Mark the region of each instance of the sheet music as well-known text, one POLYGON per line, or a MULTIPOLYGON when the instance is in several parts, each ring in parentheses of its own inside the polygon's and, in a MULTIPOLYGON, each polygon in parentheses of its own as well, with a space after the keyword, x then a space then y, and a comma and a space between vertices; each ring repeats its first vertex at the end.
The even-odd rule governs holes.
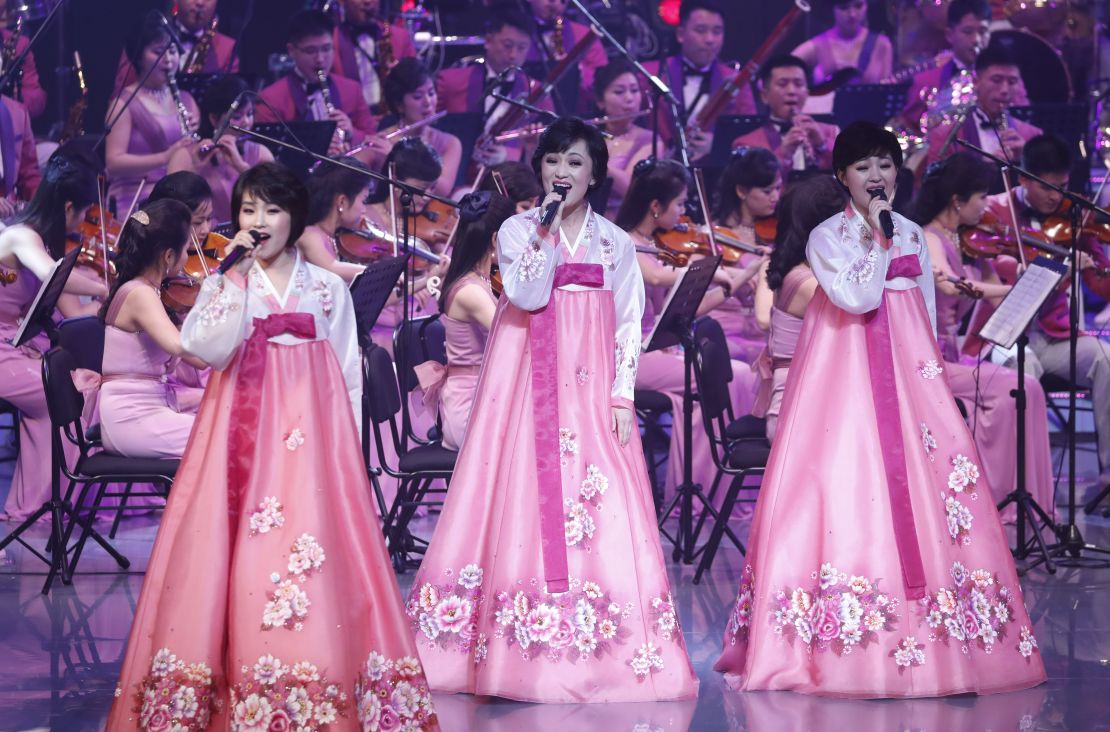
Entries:
POLYGON ((668 292, 656 317, 651 330, 643 339, 641 347, 642 351, 646 351, 656 334, 656 331, 663 319, 663 315, 667 312, 676 293, 679 289, 689 270, 688 267, 674 269, 677 275, 674 283, 668 292))
POLYGON ((1030 265, 980 331, 981 337, 1003 348, 1010 349, 1036 315, 1046 300, 1067 272, 1066 265, 1057 263, 1040 255, 1030 265))

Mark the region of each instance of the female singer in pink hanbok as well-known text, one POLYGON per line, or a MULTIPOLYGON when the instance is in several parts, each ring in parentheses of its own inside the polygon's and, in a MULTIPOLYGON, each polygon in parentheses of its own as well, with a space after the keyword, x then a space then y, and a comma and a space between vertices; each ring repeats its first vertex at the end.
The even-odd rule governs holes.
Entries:
POLYGON ((226 273, 209 276, 181 332, 185 348, 215 367, 159 531, 136 612, 108 729, 304 729, 309 730, 438 729, 427 685, 404 616, 402 603, 370 500, 370 489, 357 435, 361 381, 352 302, 341 278, 303 261, 293 245, 304 227, 308 193, 293 174, 271 162, 250 169, 233 190, 233 219, 239 230, 228 249, 243 246, 249 253, 226 273))
POLYGON ((639 358, 644 289, 629 235, 591 210, 584 196, 604 179, 608 153, 600 132, 580 120, 563 117, 541 134, 533 163, 547 194, 539 208, 508 219, 498 233, 498 258, 505 287, 492 327, 467 433, 441 517, 406 605, 432 689, 542 702, 614 702, 695 698, 699 684, 689 662, 671 594, 631 401, 639 358), (562 204, 554 186, 568 186, 562 204), (554 218, 545 222, 542 215, 554 204, 554 218))
POLYGON ((786 386, 777 432, 753 521, 739 593, 725 635, 725 651, 714 667, 740 690, 781 689, 845 697, 906 697, 1010 691, 1040 684, 1046 677, 1010 553, 974 444, 953 399, 935 337, 932 269, 922 230, 889 208, 902 153, 894 135, 870 123, 856 122, 839 134, 833 153, 835 172, 852 197, 848 208, 817 226, 808 238, 807 257, 820 286, 808 308, 786 386), (891 216, 892 238, 882 231, 883 212, 891 216))

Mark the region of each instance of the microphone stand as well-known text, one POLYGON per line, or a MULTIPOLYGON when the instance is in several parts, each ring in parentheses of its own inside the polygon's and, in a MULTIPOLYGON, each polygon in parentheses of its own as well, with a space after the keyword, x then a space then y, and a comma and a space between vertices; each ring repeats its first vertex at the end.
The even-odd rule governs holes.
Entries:
POLYGON ((66 0, 59 0, 43 20, 39 27, 29 41, 27 45, 21 53, 14 58, 9 68, 3 70, 3 74, 0 77, 0 90, 5 89, 11 80, 19 70, 35 44, 44 31, 49 25, 58 12, 65 4, 66 0))
MULTIPOLYGON (((1058 541, 1048 548, 1059 566, 1082 566, 1094 568, 1110 568, 1110 561, 1090 556, 1084 557, 1084 552, 1110 555, 1110 548, 1102 547, 1085 541, 1076 523, 1077 503, 1076 487, 1077 355, 1079 332, 1079 295, 1081 284, 1078 257, 1078 236, 1081 223, 1081 211, 1086 210, 1105 216, 1110 216, 1110 212, 1079 195, 1049 182, 1038 176, 965 140, 957 138, 956 142, 1001 166, 1057 192, 1070 201, 1071 237, 1069 256, 1069 382, 1069 417, 1067 426, 1068 448, 1068 501, 1067 522, 1056 527, 1058 541)), ((1043 561, 1048 564, 1047 556, 1043 561)))
POLYGON ((495 91, 491 91, 488 95, 500 101, 523 109, 543 119, 551 121, 558 119, 558 115, 552 112, 537 107, 525 101, 510 98, 495 91))
MULTIPOLYGON (((680 112, 681 106, 669 87, 656 75, 650 73, 605 27, 584 5, 580 0, 571 0, 571 2, 599 35, 610 43, 639 73, 645 77, 653 88, 655 98, 652 108, 657 111, 659 98, 665 99, 670 107, 675 124, 678 147, 682 164, 689 169, 690 163, 684 121, 680 112)), ((658 139, 659 135, 657 115, 654 115, 652 144, 653 156, 658 157, 658 139)))

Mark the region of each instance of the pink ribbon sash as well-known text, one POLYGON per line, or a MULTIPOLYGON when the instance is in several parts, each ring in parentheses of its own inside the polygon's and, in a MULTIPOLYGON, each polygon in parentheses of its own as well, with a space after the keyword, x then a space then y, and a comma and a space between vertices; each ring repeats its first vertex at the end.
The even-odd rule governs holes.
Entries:
POLYGON ((556 268, 551 296, 547 306, 530 314, 531 379, 535 430, 534 439, 536 457, 539 515, 542 554, 547 591, 552 593, 569 591, 569 583, 562 490, 562 479, 559 458, 559 425, 557 349, 556 288, 571 284, 594 288, 604 286, 604 270, 600 264, 562 264, 556 268))
POLYGON ((309 313, 294 312, 272 314, 265 318, 254 318, 253 331, 245 343, 235 387, 237 397, 232 405, 229 421, 228 462, 228 497, 229 515, 233 528, 241 508, 242 495, 246 487, 255 448, 255 439, 259 422, 262 385, 265 369, 266 346, 269 339, 282 334, 290 334, 299 338, 312 339, 316 337, 315 318, 309 313))
POLYGON ((898 277, 915 278, 923 274, 918 255, 908 254, 892 258, 889 264, 886 279, 889 280, 898 277))
POLYGON ((432 413, 433 417, 438 413, 442 390, 446 385, 447 381, 450 376, 470 375, 479 376, 482 366, 476 364, 468 366, 444 365, 436 361, 432 360, 414 366, 413 369, 422 392, 422 403, 432 413))

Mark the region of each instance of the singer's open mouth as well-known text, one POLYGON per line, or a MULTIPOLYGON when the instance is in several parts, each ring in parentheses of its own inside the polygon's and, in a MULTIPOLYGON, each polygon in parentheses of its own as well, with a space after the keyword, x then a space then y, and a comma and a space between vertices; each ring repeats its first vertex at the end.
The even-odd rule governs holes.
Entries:
POLYGON ((259 236, 259 240, 262 241, 266 241, 270 239, 271 237, 269 234, 265 233, 260 233, 259 236))

